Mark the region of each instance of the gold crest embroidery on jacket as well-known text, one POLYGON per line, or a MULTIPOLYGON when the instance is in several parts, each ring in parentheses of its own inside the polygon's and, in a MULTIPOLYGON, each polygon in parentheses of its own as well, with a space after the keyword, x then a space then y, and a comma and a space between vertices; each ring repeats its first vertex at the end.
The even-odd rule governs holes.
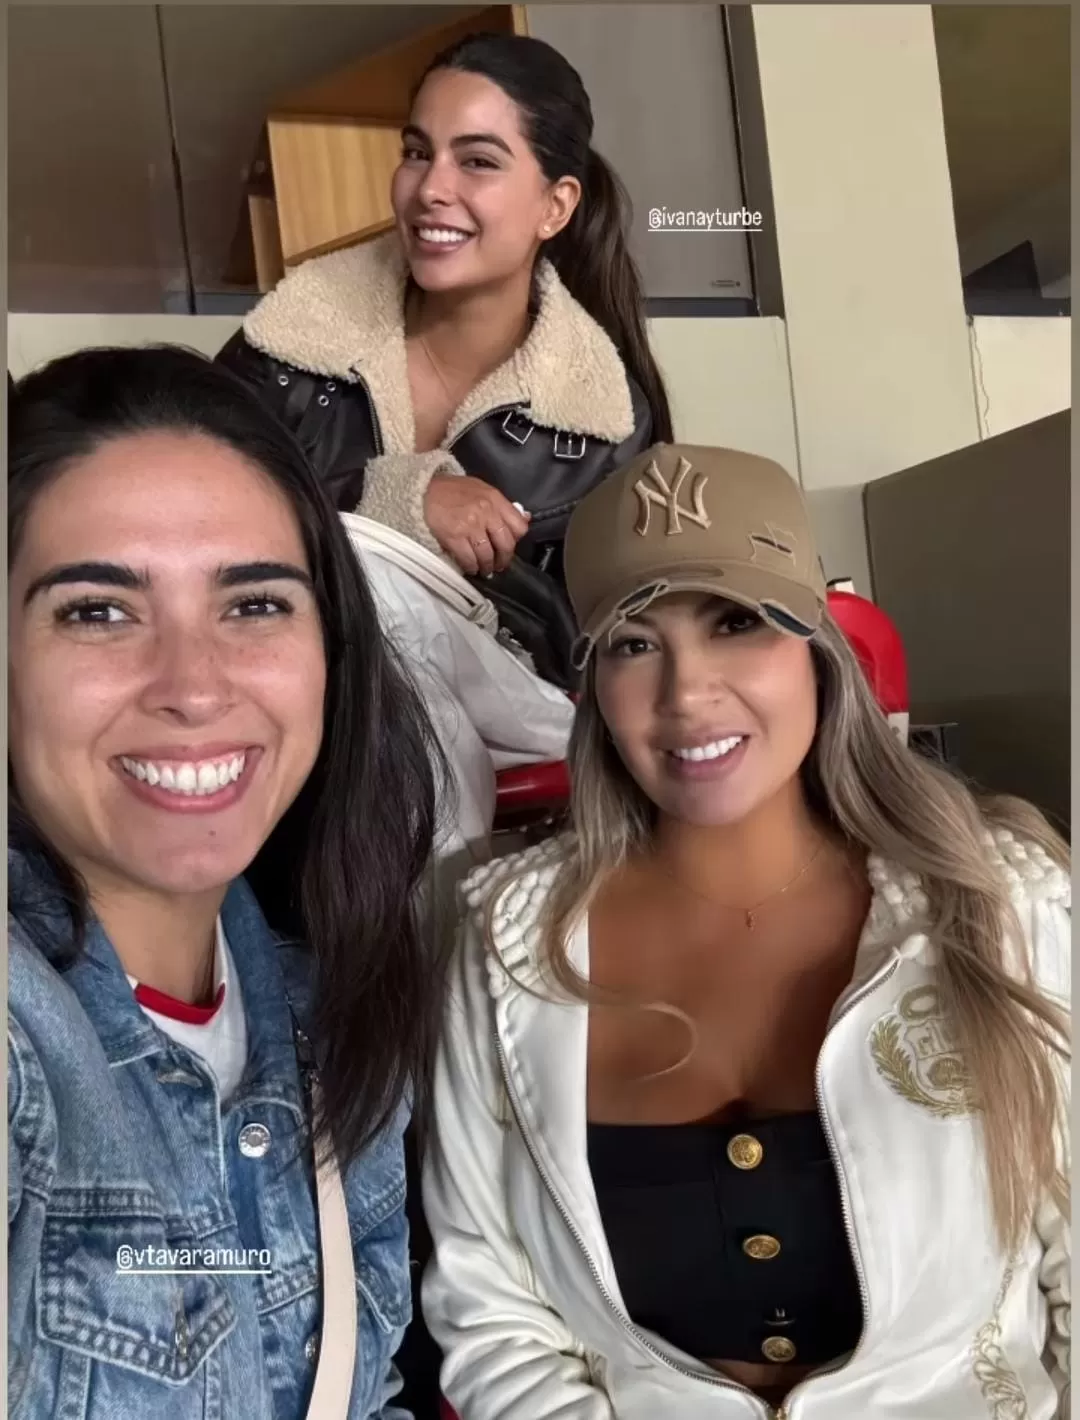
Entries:
POLYGON ((968 1073, 941 1005, 939 991, 929 984, 908 990, 893 1009, 878 1021, 871 1032, 870 1047, 876 1069, 894 1092, 940 1118, 949 1118, 971 1113, 975 1108, 968 1073))
POLYGON ((1000 1313, 1014 1273, 1010 1267, 1006 1272, 995 1302, 993 1316, 977 1332, 973 1345, 973 1370, 993 1420, 1029 1420, 1030 1413, 1020 1381, 1001 1344, 1001 1324, 1000 1313))

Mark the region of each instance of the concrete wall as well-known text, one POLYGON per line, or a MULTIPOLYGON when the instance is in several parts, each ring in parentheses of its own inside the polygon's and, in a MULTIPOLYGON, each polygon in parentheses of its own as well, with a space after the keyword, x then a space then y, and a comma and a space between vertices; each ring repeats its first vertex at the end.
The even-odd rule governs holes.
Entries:
POLYGON ((753 14, 774 203, 801 470, 806 489, 835 489, 865 482, 975 441, 979 437, 944 133, 934 32, 929 5, 754 5, 753 14))
MULTIPOLYGON (((867 480, 827 482, 830 466, 841 470, 850 454, 848 421, 837 415, 832 426, 821 426, 815 442, 819 480, 808 479, 797 430, 797 410, 784 321, 773 318, 657 318, 650 323, 650 338, 669 387, 677 436, 685 441, 738 447, 773 458, 802 479, 814 517, 827 575, 852 578, 861 593, 871 593, 861 494, 867 480)), ((967 376, 978 396, 979 423, 971 443, 1070 407, 1070 319, 989 317, 971 323, 967 376)), ((8 317, 8 364, 16 377, 50 358, 87 345, 176 342, 213 355, 240 324, 235 316, 37 315, 15 313, 8 317)), ((899 451, 890 462, 880 453, 866 468, 885 476, 904 466, 899 451)), ((859 386, 861 360, 853 358, 846 367, 854 398, 859 386)), ((917 405, 908 411, 914 424, 923 418, 917 405)), ((950 451, 940 446, 931 457, 950 451)), ((820 344, 829 345, 826 330, 820 344)))
POLYGON ((1013 317, 985 316, 971 318, 969 333, 981 436, 988 438, 1071 407, 1071 319, 1067 317, 1013 317))

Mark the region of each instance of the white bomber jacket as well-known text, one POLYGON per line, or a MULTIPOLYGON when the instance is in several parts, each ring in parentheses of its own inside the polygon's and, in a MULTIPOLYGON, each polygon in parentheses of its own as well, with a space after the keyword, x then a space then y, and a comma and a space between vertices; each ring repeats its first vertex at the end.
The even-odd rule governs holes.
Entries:
MULTIPOLYGON (((462 1420, 762 1420, 777 1414, 751 1393, 631 1323, 622 1300, 588 1168, 586 1137, 587 1006, 539 1000, 511 979, 545 990, 537 969, 541 913, 567 840, 556 840, 476 870, 463 887, 467 910, 459 945, 436 1081, 434 1130, 425 1167, 424 1201, 436 1249, 422 1291, 426 1321, 445 1354, 442 1389, 462 1420), (485 923, 490 913, 492 950, 485 949, 485 923)), ((872 858, 873 903, 860 941, 853 980, 835 1006, 817 1067, 818 1099, 840 1182, 845 1219, 863 1293, 864 1333, 851 1357, 795 1386, 778 1415, 785 1420, 1065 1420, 1069 1413, 1070 1239, 1068 1223, 1049 1199, 1039 1210, 1025 1248, 1011 1261, 1000 1252, 992 1226, 979 1133, 962 1085, 962 1070, 938 1010, 930 945, 919 923, 925 903, 917 878, 872 858)), ((1070 988, 1070 882, 1043 853, 997 831, 986 843, 1008 880, 1041 988, 1067 1002, 1070 988)), ((588 976, 587 922, 568 943, 573 965, 588 976)))

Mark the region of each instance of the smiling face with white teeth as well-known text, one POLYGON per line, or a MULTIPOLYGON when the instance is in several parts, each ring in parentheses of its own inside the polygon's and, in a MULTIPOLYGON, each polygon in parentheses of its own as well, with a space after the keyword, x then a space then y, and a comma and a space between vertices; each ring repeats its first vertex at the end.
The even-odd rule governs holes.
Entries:
POLYGON ((741 606, 703 593, 681 593, 661 598, 613 632, 596 650, 595 688, 599 709, 622 761, 641 789, 666 817, 702 827, 735 824, 795 783, 812 744, 817 724, 817 686, 808 643, 779 633, 741 606))
POLYGON ((572 178, 549 183, 521 130, 518 107, 498 85, 481 75, 440 68, 423 80, 403 135, 402 160, 393 177, 390 199, 413 279, 423 291, 465 291, 529 277, 541 241, 552 236, 568 222, 580 196, 580 185, 572 178))
POLYGON ((286 497, 267 475, 230 448, 204 435, 161 430, 113 438, 57 475, 33 503, 11 570, 9 589, 10 758, 23 806, 60 853, 81 872, 94 894, 117 886, 167 894, 215 891, 244 872, 308 776, 321 744, 326 667, 321 628, 299 525, 286 497))

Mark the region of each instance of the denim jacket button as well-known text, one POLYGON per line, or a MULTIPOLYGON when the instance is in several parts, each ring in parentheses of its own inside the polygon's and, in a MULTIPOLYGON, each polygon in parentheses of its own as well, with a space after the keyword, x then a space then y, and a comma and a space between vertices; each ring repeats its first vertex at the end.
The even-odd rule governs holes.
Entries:
POLYGON ((263 1124, 247 1124, 241 1130, 239 1136, 239 1150, 245 1157, 257 1159, 265 1156, 271 1147, 271 1133, 263 1124))
POLYGON ((304 1352, 306 1359, 310 1362, 314 1362, 318 1354, 319 1348, 319 1339, 317 1335, 313 1334, 305 1343, 304 1352))

